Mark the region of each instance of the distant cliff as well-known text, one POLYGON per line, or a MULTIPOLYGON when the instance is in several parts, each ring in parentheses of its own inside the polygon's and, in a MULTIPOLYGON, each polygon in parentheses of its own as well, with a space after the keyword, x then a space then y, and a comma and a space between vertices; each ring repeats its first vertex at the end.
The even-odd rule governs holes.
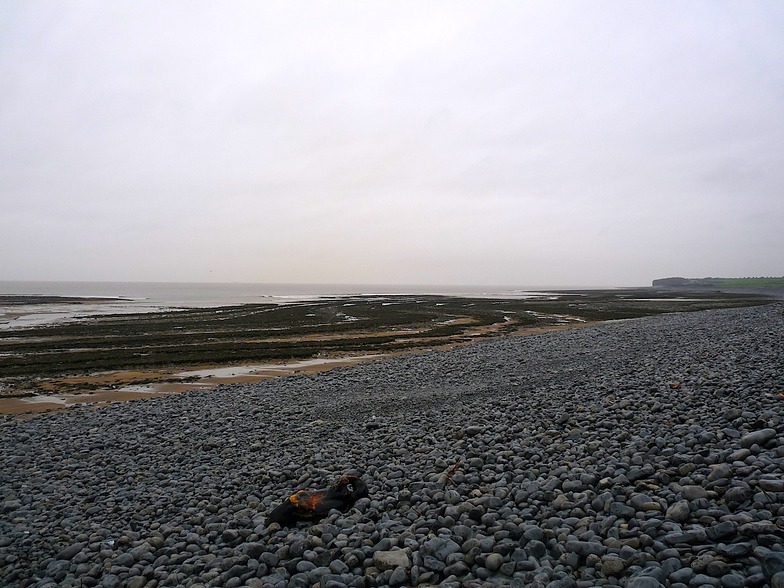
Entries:
POLYGON ((656 279, 652 281, 652 287, 696 287, 705 288, 709 287, 722 288, 765 288, 769 287, 778 288, 784 287, 784 277, 757 277, 735 278, 715 278, 711 277, 699 278, 670 277, 666 278, 656 279))

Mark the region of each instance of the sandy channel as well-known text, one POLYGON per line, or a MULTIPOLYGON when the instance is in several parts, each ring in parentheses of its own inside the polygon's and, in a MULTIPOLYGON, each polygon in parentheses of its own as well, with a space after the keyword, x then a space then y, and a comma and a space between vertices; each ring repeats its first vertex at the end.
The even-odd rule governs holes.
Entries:
POLYGON ((303 360, 284 363, 232 366, 221 366, 174 372, 155 372, 125 371, 72 377, 61 380, 73 386, 93 387, 97 385, 106 387, 71 393, 60 393, 54 390, 49 394, 21 397, 0 398, 0 414, 15 414, 36 413, 60 410, 77 405, 104 405, 109 403, 157 397, 172 394, 213 388, 222 384, 249 383, 298 374, 305 375, 340 367, 349 366, 381 357, 374 354, 348 357, 303 360), (127 384, 122 382, 139 382, 127 384))

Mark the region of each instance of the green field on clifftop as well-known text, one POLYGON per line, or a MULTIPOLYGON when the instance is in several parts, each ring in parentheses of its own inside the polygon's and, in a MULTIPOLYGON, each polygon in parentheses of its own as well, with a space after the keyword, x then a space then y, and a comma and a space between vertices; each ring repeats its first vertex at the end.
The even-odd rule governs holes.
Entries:
POLYGON ((784 277, 755 277, 733 278, 715 278, 711 277, 703 278, 691 278, 673 277, 653 280, 653 286, 669 286, 688 287, 692 286, 701 287, 732 288, 784 288, 784 277))

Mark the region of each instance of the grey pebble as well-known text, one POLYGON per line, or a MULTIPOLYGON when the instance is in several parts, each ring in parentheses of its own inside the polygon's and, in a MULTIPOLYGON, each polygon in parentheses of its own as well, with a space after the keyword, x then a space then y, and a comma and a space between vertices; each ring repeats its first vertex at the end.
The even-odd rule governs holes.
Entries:
POLYGON ((597 542, 572 540, 566 542, 565 547, 566 551, 572 551, 582 557, 586 557, 591 554, 601 556, 606 553, 607 549, 603 544, 597 542))
POLYGON ((401 566, 395 568, 390 576, 388 581, 390 586, 396 586, 406 584, 408 581, 408 574, 405 568, 401 566))
POLYGON ((706 497, 707 493, 706 489, 701 486, 693 485, 688 485, 683 487, 682 492, 684 498, 688 501, 692 501, 706 497))
POLYGON ((682 523, 688 520, 690 512, 689 502, 686 500, 680 500, 672 505, 666 510, 665 517, 670 520, 680 523, 682 523))
POLYGON ((631 579, 626 583, 626 588, 658 588, 664 585, 655 578, 650 576, 639 576, 631 579))
POLYGON ((768 581, 771 581, 772 577, 776 574, 784 571, 784 552, 770 552, 762 559, 762 571, 768 581))
POLYGON ((70 560, 72 559, 85 548, 86 543, 75 543, 63 549, 56 554, 55 559, 60 560, 70 560))
POLYGON ((625 570, 627 563, 622 558, 615 556, 608 556, 602 559, 601 572, 608 577, 617 577, 625 570))
POLYGON ((373 563, 381 570, 393 569, 401 567, 408 570, 411 566, 411 562, 407 553, 402 550, 394 550, 390 551, 376 551, 373 555, 373 563))
POLYGON ((750 554, 753 550, 753 544, 749 542, 741 542, 737 543, 733 543, 726 545, 722 544, 717 547, 717 553, 725 557, 736 559, 750 554))
POLYGON ((771 577, 770 582, 771 588, 784 588, 784 572, 778 572, 771 577))
POLYGON ((493 571, 498 571, 504 563, 503 558, 504 557, 497 553, 492 553, 487 555, 485 559, 485 566, 488 570, 493 571))
POLYGON ((784 492, 784 477, 779 477, 777 478, 764 478, 759 480, 758 483, 759 487, 764 490, 770 492, 784 492))
POLYGON ((747 434, 740 438, 739 443, 741 447, 747 449, 755 445, 763 445, 776 437, 777 433, 775 429, 771 428, 765 428, 747 434))
POLYGON ((722 588, 742 588, 744 585, 744 577, 738 574, 727 574, 721 578, 721 584, 722 588))

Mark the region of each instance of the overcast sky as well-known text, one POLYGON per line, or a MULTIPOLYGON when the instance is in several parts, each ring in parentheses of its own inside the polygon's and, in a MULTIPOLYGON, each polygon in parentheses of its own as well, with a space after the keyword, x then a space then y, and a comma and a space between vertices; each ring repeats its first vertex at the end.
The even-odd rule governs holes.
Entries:
POLYGON ((0 15, 0 280, 216 281, 585 286, 647 285, 656 277, 784 275, 784 1, 612 1, 330 2, 60 1, 2 1, 0 15))

